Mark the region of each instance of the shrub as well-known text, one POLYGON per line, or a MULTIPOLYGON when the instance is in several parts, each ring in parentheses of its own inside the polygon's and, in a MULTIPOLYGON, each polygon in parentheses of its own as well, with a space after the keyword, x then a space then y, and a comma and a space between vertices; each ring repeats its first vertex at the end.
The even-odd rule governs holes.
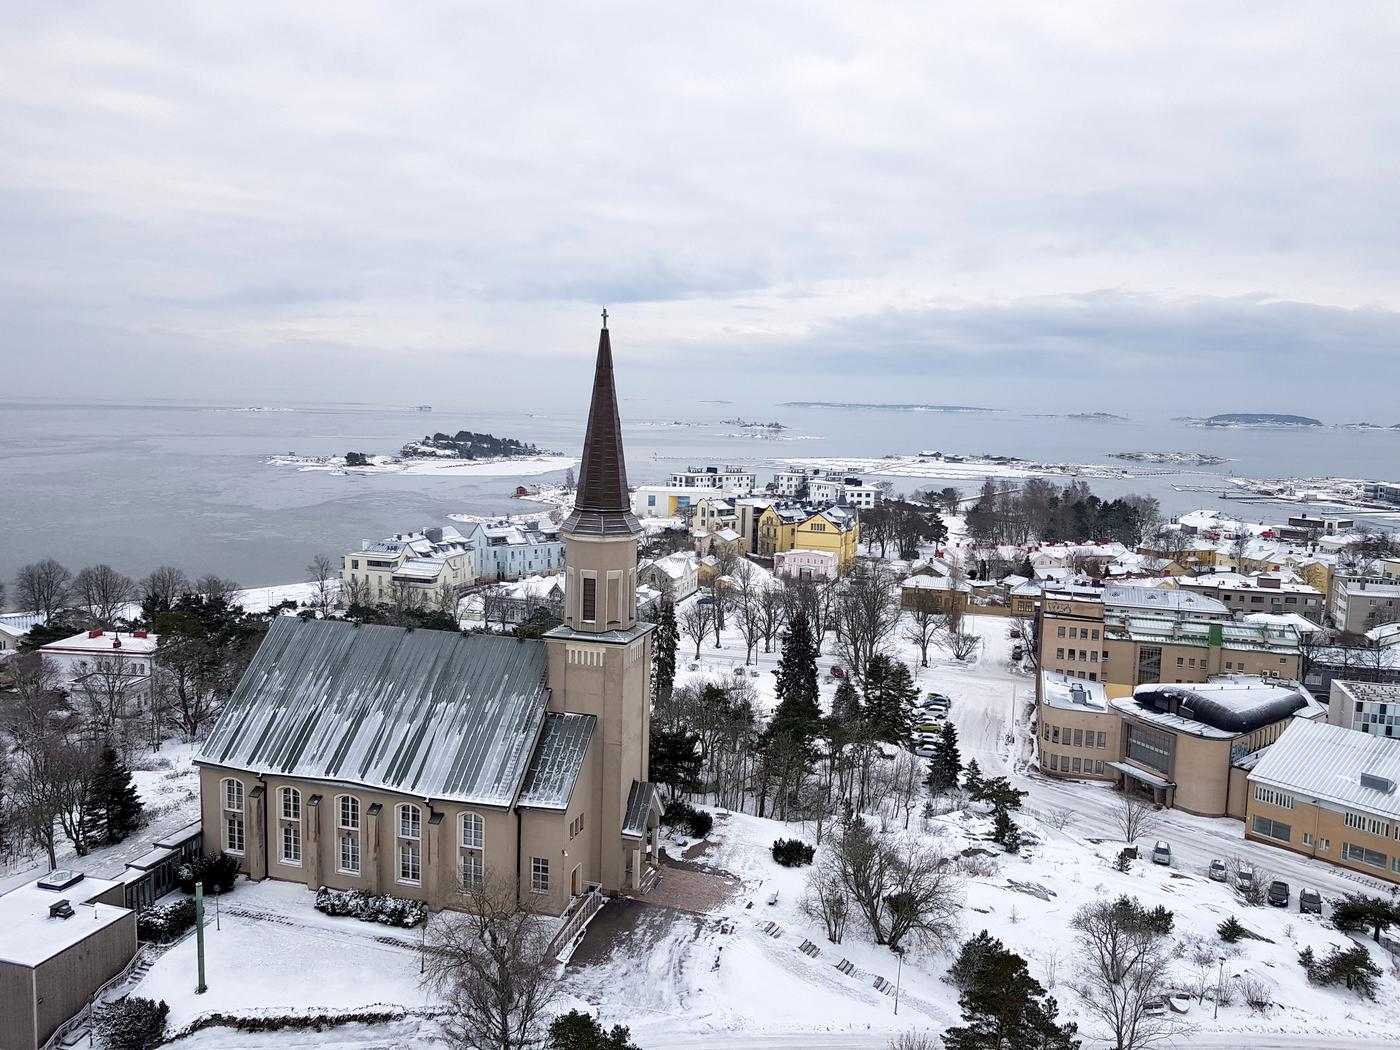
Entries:
POLYGON ((137 929, 139 939, 156 943, 168 943, 175 940, 194 925, 196 920, 196 907, 194 899, 184 899, 170 904, 149 906, 138 914, 137 929))
POLYGON ((169 1008, 164 1001, 156 1002, 146 998, 131 996, 124 1000, 102 1008, 97 1013, 95 1028, 103 1046, 113 1050, 150 1050, 164 1042, 169 1008))
POLYGON ((1306 968, 1310 982, 1324 986, 1344 983, 1346 987, 1369 999, 1375 999, 1376 981, 1382 974, 1381 968, 1373 962, 1367 949, 1360 945, 1344 950, 1335 946, 1327 957, 1319 962, 1299 958, 1306 968))
POLYGON ((713 828, 713 816, 707 812, 701 811, 679 799, 667 803, 662 816, 662 824, 669 826, 683 826, 693 838, 706 838, 713 828))
POLYGON ((1241 939, 1247 932, 1244 926, 1232 915, 1220 924, 1216 929, 1221 940, 1227 943, 1234 943, 1241 939))
POLYGON ((1265 1013, 1272 1004, 1269 986, 1261 979, 1251 974, 1240 974, 1236 979, 1243 999, 1251 1012, 1260 1013, 1265 1013))
POLYGON ((548 1028, 549 1050, 639 1050, 631 1041, 629 1027, 615 1024, 611 1030, 605 1029, 593 1016, 572 1009, 569 1013, 556 1017, 548 1028))
POLYGON ((801 840, 793 839, 778 839, 773 842, 771 849, 773 859, 782 866, 789 867, 795 867, 810 864, 814 858, 815 848, 801 840))
POLYGON ((386 895, 373 895, 361 890, 335 890, 324 887, 317 892, 315 904, 316 909, 328 915, 339 917, 352 917, 363 921, 401 928, 412 928, 422 923, 428 914, 424 902, 401 899, 386 895))
POLYGON ((182 891, 193 894, 195 882, 202 882, 206 892, 227 893, 233 889, 239 873, 239 858, 220 852, 199 857, 192 862, 180 866, 177 873, 178 885, 182 891))

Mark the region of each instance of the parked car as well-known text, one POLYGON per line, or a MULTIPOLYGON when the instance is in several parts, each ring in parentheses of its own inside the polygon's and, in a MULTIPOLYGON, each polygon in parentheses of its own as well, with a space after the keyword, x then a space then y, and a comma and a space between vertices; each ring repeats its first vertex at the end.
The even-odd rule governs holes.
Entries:
POLYGON ((1252 888, 1254 884, 1254 872, 1251 866, 1243 865, 1239 870, 1236 881, 1237 887, 1243 890, 1252 888))
POLYGON ((936 708, 940 707, 946 709, 950 708, 952 704, 951 698, 943 694, 931 692, 925 697, 924 706, 936 708))
POLYGON ((1158 840, 1155 844, 1152 853, 1151 859, 1153 863, 1170 866, 1171 862, 1171 848, 1167 842, 1158 840))
POLYGON ((1276 880, 1270 883, 1267 894, 1268 903, 1273 906, 1280 907, 1287 907, 1291 894, 1289 884, 1280 880, 1276 880))
POLYGON ((1299 892, 1299 911, 1305 915, 1311 913, 1321 915, 1323 902, 1319 892, 1311 888, 1304 887, 1299 892))
POLYGON ((830 668, 830 673, 833 678, 842 679, 846 677, 845 671, 839 666, 834 666, 830 668))
POLYGON ((924 758, 930 758, 934 756, 935 752, 935 748, 930 744, 919 744, 913 749, 916 756, 924 758))
POLYGON ((1223 860, 1217 859, 1213 859, 1210 863, 1208 869, 1208 876, 1211 880, 1219 882, 1225 882, 1228 878, 1228 870, 1223 860))
POLYGON ((913 727, 914 733, 921 734, 936 735, 941 733, 942 727, 940 723, 936 721, 929 720, 918 723, 913 727))

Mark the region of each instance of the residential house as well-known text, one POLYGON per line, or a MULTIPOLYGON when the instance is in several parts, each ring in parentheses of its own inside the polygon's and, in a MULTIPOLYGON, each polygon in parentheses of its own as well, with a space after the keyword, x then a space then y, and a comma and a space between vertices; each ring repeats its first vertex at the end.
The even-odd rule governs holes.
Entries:
POLYGON ((736 491, 668 485, 642 485, 633 490, 631 497, 631 507, 635 516, 650 518, 674 518, 689 519, 695 505, 700 499, 736 498, 736 491))
POLYGON ((642 584, 649 586, 664 594, 669 593, 673 601, 679 602, 695 593, 698 588, 698 558, 690 552, 681 551, 653 560, 641 561, 639 568, 639 579, 642 584))
POLYGON ((1373 627, 1400 619, 1400 582, 1376 577, 1363 578, 1339 575, 1334 577, 1330 611, 1333 626, 1346 633, 1361 634, 1373 627))
POLYGON ((433 605, 449 602, 453 596, 476 580, 478 573, 475 544, 451 526, 426 528, 417 532, 401 533, 377 542, 363 541, 359 550, 342 555, 342 591, 350 601, 371 604, 391 603, 409 596, 416 602, 433 605))
POLYGON ((474 550, 478 577, 484 581, 511 581, 528 575, 557 573, 564 569, 565 543, 560 539, 561 527, 546 520, 519 523, 510 521, 473 525, 469 538, 474 550))
POLYGON ((1326 595, 1287 569, 1250 575, 1228 572, 1214 572, 1196 576, 1180 576, 1172 580, 1173 586, 1213 598, 1240 614, 1263 613, 1278 615, 1296 613, 1319 625, 1326 618, 1326 595))
POLYGON ((836 579, 839 574, 839 564, 838 555, 832 551, 823 551, 796 548, 786 551, 780 551, 773 556, 773 572, 775 576, 802 579, 836 579))
POLYGON ((146 707, 150 697, 159 637, 144 630, 126 632, 94 629, 42 646, 39 650, 45 664, 56 672, 59 687, 68 691, 75 699, 99 706, 111 719, 118 720, 141 713, 146 707))
POLYGON ((847 506, 833 505, 811 513, 794 528, 791 548, 832 552, 837 556, 839 574, 844 575, 855 561, 859 539, 859 518, 857 512, 847 506))
POLYGON ((756 474, 737 466, 726 465, 722 466, 687 467, 684 471, 674 471, 670 476, 670 486, 676 488, 722 490, 743 496, 751 495, 756 485, 756 474))
POLYGON ((808 479, 806 499, 815 504, 834 503, 845 503, 860 509, 868 509, 877 505, 883 497, 883 491, 873 485, 866 485, 860 477, 831 475, 827 477, 812 477, 808 479))
POLYGON ((637 619, 639 523, 630 509, 608 331, 602 329, 575 507, 559 529, 565 548, 564 623, 539 640, 277 617, 198 756, 205 841, 238 857, 246 875, 423 900, 431 907, 471 907, 471 893, 506 885, 517 906, 557 915, 583 900, 643 887, 657 861, 658 794, 649 780, 651 625, 637 619))
POLYGON ((42 613, 13 613, 9 614, 0 614, 0 659, 7 657, 19 649, 25 637, 33 627, 44 623, 46 618, 42 613))
POLYGON ((1328 720, 1331 724, 1366 733, 1400 739, 1400 685, 1333 679, 1330 684, 1328 720))
POLYGON ((952 576, 924 575, 914 575, 903 580, 900 586, 902 608, 945 614, 952 610, 966 610, 971 601, 974 588, 972 583, 964 578, 955 580, 952 576))

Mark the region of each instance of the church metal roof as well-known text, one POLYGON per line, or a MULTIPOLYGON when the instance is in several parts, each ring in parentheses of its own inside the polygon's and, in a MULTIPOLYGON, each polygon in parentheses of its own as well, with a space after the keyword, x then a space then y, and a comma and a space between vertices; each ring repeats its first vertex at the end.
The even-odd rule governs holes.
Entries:
POLYGON ((584 764, 596 723, 595 716, 587 714, 548 712, 546 719, 517 803, 520 807, 563 810, 567 807, 584 764))
POLYGON ((383 789, 419 797, 507 807, 516 796, 544 721, 547 701, 545 646, 539 641, 281 617, 274 623, 196 760, 206 764, 383 789))

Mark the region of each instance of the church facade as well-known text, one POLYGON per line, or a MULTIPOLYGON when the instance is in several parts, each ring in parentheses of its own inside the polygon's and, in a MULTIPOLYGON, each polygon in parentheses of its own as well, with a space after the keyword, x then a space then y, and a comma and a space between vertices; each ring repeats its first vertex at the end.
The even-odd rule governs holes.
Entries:
POLYGON ((655 863, 660 800, 649 780, 651 627, 636 616, 638 524, 630 508, 608 329, 602 328, 575 507, 562 526, 566 577, 564 622, 540 641, 289 618, 277 618, 199 755, 204 842, 238 857, 246 875, 423 900, 432 908, 468 906, 473 890, 510 886, 520 906, 558 915, 591 886, 616 894, 638 889, 655 863))

